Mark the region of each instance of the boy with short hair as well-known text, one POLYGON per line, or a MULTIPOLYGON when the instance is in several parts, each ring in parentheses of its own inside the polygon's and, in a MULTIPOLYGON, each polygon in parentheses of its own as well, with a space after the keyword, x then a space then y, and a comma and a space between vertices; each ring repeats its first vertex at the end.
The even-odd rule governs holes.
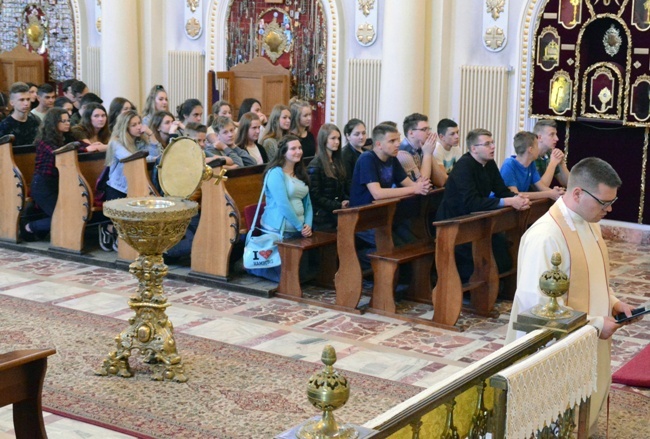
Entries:
POLYGON ((36 135, 40 124, 38 117, 30 113, 31 105, 29 87, 25 82, 15 82, 10 88, 10 103, 13 109, 12 113, 0 123, 0 137, 10 134, 15 136, 14 145, 26 145, 33 144, 36 135))
POLYGON ((46 83, 38 87, 37 92, 38 107, 32 109, 31 113, 38 117, 42 121, 47 111, 54 106, 54 102, 56 97, 54 87, 46 83))
POLYGON ((234 169, 245 166, 244 159, 246 156, 247 161, 255 160, 246 151, 234 145, 235 137, 235 127, 234 123, 230 118, 222 116, 217 116, 212 125, 214 132, 210 137, 213 139, 214 143, 206 147, 206 155, 222 157, 226 158, 226 162, 225 169, 234 169))

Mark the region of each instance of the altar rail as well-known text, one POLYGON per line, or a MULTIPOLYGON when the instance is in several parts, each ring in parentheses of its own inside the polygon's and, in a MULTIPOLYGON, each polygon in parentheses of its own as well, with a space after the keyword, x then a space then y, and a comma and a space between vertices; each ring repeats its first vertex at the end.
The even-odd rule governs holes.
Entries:
MULTIPOLYGON (((504 438, 505 408, 496 405, 498 400, 504 406, 504 399, 495 397, 495 390, 490 383, 490 378, 526 357, 533 358, 537 351, 556 337, 551 330, 537 330, 508 345, 406 401, 363 425, 363 427, 376 431, 364 437, 375 439, 391 438, 395 439, 440 438, 446 439, 462 437, 479 438, 491 432, 493 438, 504 438)), ((588 408, 589 398, 581 404, 581 422, 578 429, 578 438, 587 438, 588 408)), ((532 399, 540 395, 530 395, 532 399)))

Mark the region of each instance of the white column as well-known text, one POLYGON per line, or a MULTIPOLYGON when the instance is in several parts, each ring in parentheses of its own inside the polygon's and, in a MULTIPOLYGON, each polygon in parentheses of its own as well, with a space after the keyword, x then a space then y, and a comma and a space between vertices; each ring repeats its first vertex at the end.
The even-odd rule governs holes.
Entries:
POLYGON ((137 103, 140 101, 140 68, 139 45, 138 2, 133 0, 112 0, 102 2, 101 69, 101 96, 107 106, 114 97, 124 97, 137 103))
POLYGON ((382 26, 379 30, 383 35, 382 40, 382 67, 378 116, 378 121, 391 120, 396 122, 400 128, 405 116, 414 112, 424 112, 424 107, 425 27, 425 17, 426 9, 425 0, 385 0, 383 14, 384 18, 382 26))

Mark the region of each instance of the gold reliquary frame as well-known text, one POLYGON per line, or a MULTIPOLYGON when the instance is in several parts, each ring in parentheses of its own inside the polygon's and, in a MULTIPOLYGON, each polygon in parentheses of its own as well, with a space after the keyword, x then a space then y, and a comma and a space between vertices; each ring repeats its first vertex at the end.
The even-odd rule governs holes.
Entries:
MULTIPOLYGON (((289 51, 291 47, 292 41, 289 41, 289 37, 285 34, 284 23, 280 24, 278 22, 278 17, 274 16, 272 20, 265 24, 264 31, 262 35, 262 47, 266 56, 270 59, 272 63, 275 63, 282 54, 289 51)), ((263 12, 260 16, 260 19, 265 16, 269 12, 275 10, 273 8, 263 12)), ((285 12, 280 10, 276 10, 279 14, 285 14, 285 12)), ((292 30, 292 24, 289 18, 289 25, 292 30)))
POLYGON ((622 98, 623 94, 622 89, 623 83, 621 74, 615 65, 607 62, 601 62, 593 65, 586 69, 583 75, 582 82, 581 105, 581 116, 590 118, 622 120, 622 98))
POLYGON ((559 65, 560 51, 561 40, 557 29, 551 26, 548 26, 543 29, 538 37, 537 44, 537 64, 543 71, 551 71, 559 65))
POLYGON ((550 89, 549 98, 549 107, 556 115, 562 115, 568 111, 571 107, 572 99, 572 93, 573 87, 570 75, 565 70, 560 70, 556 72, 550 82, 549 91, 550 89))
POLYGON ((632 9, 631 20, 631 24, 635 27, 640 31, 645 31, 650 29, 650 3, 646 0, 632 0, 633 4, 632 9))
POLYGON ((650 76, 645 74, 638 77, 632 86, 631 91, 631 96, 630 115, 634 117, 637 121, 642 122, 648 121, 650 118, 650 76))
POLYGON ((583 0, 559 0, 558 19, 558 24, 559 24, 566 29, 574 29, 577 25, 582 23, 582 8, 583 0))

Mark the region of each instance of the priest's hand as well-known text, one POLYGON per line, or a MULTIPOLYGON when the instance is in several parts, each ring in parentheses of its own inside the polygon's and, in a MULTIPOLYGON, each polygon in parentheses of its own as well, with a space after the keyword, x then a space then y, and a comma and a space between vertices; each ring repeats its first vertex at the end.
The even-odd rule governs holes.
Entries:
MULTIPOLYGON (((634 308, 630 305, 622 301, 618 301, 612 308, 612 314, 615 316, 621 313, 625 314, 626 317, 631 317, 633 314, 633 310, 634 308)), ((627 321, 621 324, 621 326, 627 325, 633 323, 635 323, 644 318, 643 316, 639 316, 635 318, 627 321)))
POLYGON ((605 340, 609 339, 613 335, 615 331, 621 327, 612 316, 607 316, 603 317, 604 321, 602 330, 600 331, 599 338, 605 340))

